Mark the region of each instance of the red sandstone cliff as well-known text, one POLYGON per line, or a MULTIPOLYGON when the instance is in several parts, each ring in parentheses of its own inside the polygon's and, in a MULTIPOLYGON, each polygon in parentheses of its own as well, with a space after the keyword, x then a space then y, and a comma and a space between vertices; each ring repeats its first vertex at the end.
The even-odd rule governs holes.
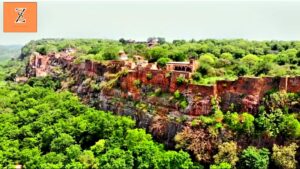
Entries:
MULTIPOLYGON (((290 92, 300 92, 300 77, 284 77, 280 78, 276 77, 265 77, 261 78, 247 77, 240 77, 234 81, 218 81, 215 85, 211 86, 197 85, 186 83, 178 85, 176 81, 177 77, 182 76, 186 79, 190 79, 190 73, 178 71, 156 70, 152 70, 146 67, 146 68, 130 70, 127 75, 118 79, 118 83, 122 92, 121 96, 125 98, 130 97, 135 100, 139 100, 142 99, 143 90, 135 85, 135 81, 138 80, 145 86, 150 85, 155 88, 159 88, 164 92, 173 93, 178 90, 187 97, 189 98, 189 103, 188 110, 184 110, 184 113, 189 115, 196 116, 203 114, 209 114, 211 110, 211 98, 218 98, 221 109, 225 111, 233 104, 235 105, 237 111, 246 111, 252 113, 256 113, 259 104, 265 93, 271 90, 280 90, 290 92), (152 78, 148 78, 150 74, 152 78)), ((80 78, 92 78, 96 79, 100 77, 104 80, 103 75, 108 72, 113 74, 119 72, 126 66, 126 62, 122 61, 113 61, 107 64, 104 64, 87 60, 83 63, 77 64, 73 62, 73 57, 63 53, 58 53, 45 56, 41 56, 36 54, 31 57, 28 67, 27 76, 39 76, 54 75, 54 66, 59 66, 69 71, 76 81, 80 81, 80 78)), ((106 91, 106 93, 112 93, 107 91, 106 91)))

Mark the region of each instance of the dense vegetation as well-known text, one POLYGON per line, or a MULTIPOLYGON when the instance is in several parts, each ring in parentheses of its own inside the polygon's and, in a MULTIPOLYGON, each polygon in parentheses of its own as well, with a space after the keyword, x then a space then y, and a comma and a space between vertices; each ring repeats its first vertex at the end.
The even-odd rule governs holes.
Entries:
POLYGON ((25 69, 25 62, 23 61, 18 60, 18 58, 20 55, 21 51, 21 47, 16 45, 11 45, 13 46, 0 46, 0 86, 6 83, 5 82, 4 80, 13 80, 16 76, 17 75, 23 73, 25 69))
POLYGON ((193 164, 188 154, 182 151, 168 151, 164 150, 163 146, 152 141, 151 135, 145 133, 144 129, 134 129, 135 122, 129 118, 125 117, 115 116, 110 113, 99 111, 81 104, 77 97, 68 92, 55 93, 51 88, 35 87, 31 87, 27 85, 8 85, 0 88, 0 126, 0 164, 1 168, 12 168, 17 164, 21 164, 28 168, 44 169, 67 168, 71 169, 90 168, 109 168, 113 169, 124 168, 187 168, 200 168, 193 164))
POLYGON ((207 116, 200 116, 192 121, 190 125, 186 126, 182 132, 178 133, 175 139, 177 143, 177 148, 188 150, 193 153, 197 160, 204 164, 209 164, 216 163, 210 168, 223 168, 262 169, 272 168, 295 169, 298 163, 300 153, 296 158, 297 151, 300 139, 300 113, 299 115, 300 98, 299 94, 279 92, 271 92, 265 96, 263 103, 262 102, 258 114, 253 115, 246 112, 229 112, 223 113, 216 105, 214 108, 214 114, 207 116))
POLYGON ((15 77, 20 74, 24 73, 25 69, 25 62, 13 59, 14 60, 10 60, 0 61, 0 83, 4 83, 4 80, 14 80, 15 77))
POLYGON ((158 65, 163 66, 170 60, 179 61, 183 61, 193 57, 199 61, 200 67, 194 75, 194 83, 209 84, 213 83, 218 79, 233 79, 239 76, 272 76, 295 75, 300 75, 300 41, 250 41, 238 39, 236 40, 201 40, 197 41, 193 40, 189 41, 179 40, 175 40, 171 43, 167 42, 161 38, 157 45, 151 48, 147 47, 147 43, 135 43, 121 39, 119 41, 105 40, 80 40, 48 39, 29 42, 22 50, 23 58, 34 51, 44 54, 63 50, 67 48, 77 48, 76 56, 78 56, 77 62, 86 59, 97 60, 99 61, 115 59, 117 58, 119 50, 124 50, 131 57, 134 55, 140 55, 145 57, 151 62, 158 61, 158 65))
MULTIPOLYGON (((251 114, 247 112, 235 112, 235 104, 231 105, 230 111, 224 113, 218 106, 216 97, 212 101, 214 107, 212 115, 200 116, 186 124, 182 131, 176 135, 175 139, 177 151, 165 151, 161 145, 153 142, 150 135, 146 134, 144 130, 134 129, 133 121, 125 117, 117 117, 107 113, 89 108, 79 103, 78 99, 67 92, 56 93, 46 87, 55 89, 60 88, 58 84, 50 79, 42 79, 34 78, 28 81, 29 86, 6 86, 0 89, 0 99, 1 117, 5 121, 1 138, 3 138, 0 160, 3 156, 1 163, 5 165, 20 163, 35 168, 56 168, 96 168, 100 166, 104 168, 198 168, 183 150, 187 151, 194 157, 194 161, 212 169, 228 169, 232 168, 251 169, 264 169, 271 168, 294 169, 299 167, 300 156, 299 152, 300 134, 300 95, 296 93, 287 93, 275 91, 269 91, 262 101, 257 114, 251 114)), ((117 59, 119 50, 124 50, 131 58, 135 55, 143 55, 151 62, 157 61, 159 66, 163 67, 169 61, 183 61, 192 58, 197 59, 200 64, 199 69, 193 75, 193 83, 208 84, 214 83, 218 79, 232 79, 242 76, 269 76, 300 75, 300 41, 260 41, 234 40, 208 40, 192 41, 175 40, 171 43, 160 40, 157 46, 149 48, 146 43, 133 43, 123 39, 119 41, 103 40, 64 40, 49 39, 29 42, 22 50, 22 59, 35 51, 44 54, 60 51, 70 48, 76 48, 76 61, 80 62, 86 59, 101 61, 117 59)), ((177 90, 173 95, 183 109, 187 105, 187 101, 177 90)), ((178 78, 176 83, 181 84, 188 79, 178 78)), ((134 85, 141 85, 139 80, 135 80, 134 85)))

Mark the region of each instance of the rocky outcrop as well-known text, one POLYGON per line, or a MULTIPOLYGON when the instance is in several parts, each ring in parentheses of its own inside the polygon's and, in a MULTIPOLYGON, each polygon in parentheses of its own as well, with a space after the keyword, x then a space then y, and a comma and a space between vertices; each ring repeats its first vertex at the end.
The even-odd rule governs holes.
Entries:
MULTIPOLYGON (((118 79, 119 89, 121 93, 120 97, 128 98, 129 97, 135 100, 139 100, 143 98, 143 95, 146 91, 140 86, 152 86, 152 88, 158 89, 159 88, 162 92, 173 93, 177 90, 189 98, 189 109, 185 113, 192 116, 197 116, 203 114, 209 114, 211 109, 211 98, 218 98, 220 101, 220 107, 224 110, 228 110, 231 105, 235 104, 238 111, 245 111, 255 113, 262 98, 268 91, 275 90, 280 90, 288 92, 300 92, 300 77, 264 77, 260 78, 250 77, 240 77, 234 81, 225 80, 219 81, 214 85, 210 86, 198 85, 191 84, 187 82, 180 84, 177 83, 177 78, 182 77, 188 81, 190 78, 190 73, 188 72, 160 70, 152 70, 146 67, 147 68, 139 68, 129 71, 126 75, 121 77, 118 79), (136 85, 137 81, 139 81, 140 85, 136 85)), ((103 75, 106 73, 116 74, 122 70, 129 64, 124 61, 114 61, 104 64, 87 60, 83 63, 74 64, 73 57, 63 53, 53 54, 46 56, 41 56, 35 53, 31 58, 28 67, 27 76, 38 76, 55 75, 55 67, 59 66, 61 68, 70 72, 71 76, 75 78, 77 85, 82 83, 87 78, 91 78, 95 79, 97 84, 109 79, 103 75)), ((83 86, 79 85, 77 88, 77 92, 81 93, 85 91, 83 86)))
MULTIPOLYGON (((165 135, 156 135, 164 140, 170 140, 182 126, 186 120, 190 120, 200 115, 206 115, 211 113, 212 109, 212 99, 217 100, 216 104, 224 111, 231 110, 231 111, 256 113, 264 95, 269 91, 279 90, 289 92, 300 92, 300 77, 264 77, 260 78, 248 77, 240 77, 234 81, 225 80, 219 81, 214 85, 210 86, 190 84, 189 80, 191 76, 191 72, 175 71, 171 71, 160 69, 153 69, 149 66, 132 68, 133 63, 126 61, 113 61, 105 63, 96 62, 88 60, 82 63, 75 63, 74 58, 66 53, 62 52, 45 56, 36 54, 32 56, 27 66, 26 77, 39 76, 59 76, 62 74, 67 74, 66 84, 68 88, 79 95, 86 103, 104 110, 108 110, 117 114, 130 116, 136 120, 139 127, 147 128, 149 131, 157 133, 161 130, 164 130, 165 135), (177 90, 183 95, 186 100, 188 105, 184 107, 181 106, 178 100, 174 99, 173 94, 177 90), (178 77, 185 79, 182 83, 178 83, 178 77), (169 122, 158 122, 158 119, 163 119, 169 122)), ((166 143, 171 144, 171 141, 166 143)))

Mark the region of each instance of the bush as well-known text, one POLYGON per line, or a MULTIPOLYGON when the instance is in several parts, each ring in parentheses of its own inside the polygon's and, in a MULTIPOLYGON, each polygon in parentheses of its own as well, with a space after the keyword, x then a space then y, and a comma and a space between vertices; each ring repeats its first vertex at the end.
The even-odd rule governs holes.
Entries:
POLYGON ((213 65, 215 64, 216 58, 213 54, 209 53, 203 55, 201 55, 199 60, 200 64, 204 64, 213 65))
POLYGON ((225 117, 225 121, 228 125, 230 129, 241 132, 241 133, 245 133, 249 134, 253 133, 254 129, 254 116, 248 113, 239 114, 235 112, 236 113, 232 113, 228 112, 225 117))
POLYGON ((283 146, 273 145, 273 150, 272 159, 276 165, 277 166, 280 168, 285 169, 296 169, 296 166, 297 162, 295 158, 296 154, 296 151, 298 147, 298 145, 294 143, 293 143, 288 146, 283 146))
POLYGON ((208 125, 215 124, 215 119, 209 116, 207 116, 201 115, 203 116, 199 116, 199 120, 204 124, 208 125))
POLYGON ((149 74, 146 74, 147 79, 150 80, 152 79, 153 75, 151 73, 147 73, 149 74))
POLYGON ((178 91, 180 90, 176 90, 174 93, 174 97, 175 99, 179 99, 181 96, 180 92, 178 91))
POLYGON ((213 116, 216 122, 222 122, 222 121, 224 117, 223 112, 220 110, 216 110, 213 116))
POLYGON ((220 57, 220 58, 228 60, 233 60, 234 59, 231 53, 222 53, 220 57))
POLYGON ((240 60, 242 64, 244 64, 250 68, 257 64, 260 59, 256 55, 250 54, 249 54, 245 56, 241 59, 240 60))
POLYGON ((249 134, 253 133, 254 129, 254 116, 248 113, 244 113, 240 115, 241 122, 240 127, 241 131, 244 132, 248 133, 249 134))
POLYGON ((188 106, 188 102, 185 100, 184 100, 180 102, 180 106, 183 110, 184 109, 188 106))
POLYGON ((163 58, 159 58, 157 61, 158 66, 163 67, 165 67, 167 63, 171 61, 172 60, 166 57, 161 57, 163 58))
POLYGON ((141 82, 138 78, 137 80, 133 80, 135 81, 133 82, 136 87, 140 87, 141 83, 141 82))
POLYGON ((183 61, 187 59, 187 55, 181 51, 177 51, 179 50, 175 51, 169 54, 169 57, 176 61, 183 61))
POLYGON ((232 167, 229 163, 223 162, 219 164, 216 164, 212 165, 211 164, 210 169, 232 169, 232 167))
POLYGON ((185 83, 186 80, 184 76, 180 76, 176 78, 176 83, 179 85, 183 85, 181 84, 185 83))
POLYGON ((299 138, 300 136, 300 123, 294 116, 294 115, 290 114, 292 115, 285 115, 283 116, 283 120, 279 125, 279 127, 282 133, 287 136, 293 138, 299 138))
POLYGON ((215 156, 214 154, 214 160, 216 164, 228 163, 229 164, 234 167, 239 159, 238 156, 238 150, 237 143, 232 141, 231 142, 227 142, 223 143, 222 144, 218 146, 218 152, 215 156))
POLYGON ((250 146, 247 149, 243 150, 240 160, 240 168, 245 169, 268 169, 269 161, 269 153, 268 149, 262 148, 263 149, 258 149, 254 147, 250 146))
POLYGON ((119 50, 120 50, 119 47, 115 46, 108 46, 104 51, 103 55, 102 56, 104 60, 115 60, 117 59, 119 50))
POLYGON ((275 137, 280 133, 279 124, 282 120, 283 112, 282 113, 281 109, 276 109, 275 111, 267 113, 267 112, 263 110, 258 116, 255 120, 256 128, 260 131, 267 134, 272 137, 275 137))
POLYGON ((197 81, 200 80, 202 75, 200 74, 202 73, 196 72, 192 74, 192 76, 193 80, 197 81))
POLYGON ((149 48, 146 52, 146 56, 150 63, 151 62, 156 62, 158 59, 163 58, 167 58, 169 52, 168 50, 161 47, 161 46, 158 46, 154 47, 150 49, 149 48))

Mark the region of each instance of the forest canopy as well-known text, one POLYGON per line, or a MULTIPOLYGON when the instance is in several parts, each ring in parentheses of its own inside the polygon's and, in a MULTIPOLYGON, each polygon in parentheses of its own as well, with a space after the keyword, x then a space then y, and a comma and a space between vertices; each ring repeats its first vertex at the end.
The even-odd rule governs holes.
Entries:
POLYGON ((38 169, 54 169, 65 168, 69 169, 98 168, 100 167, 109 169, 148 168, 167 168, 171 169, 180 168, 201 168, 201 166, 193 163, 188 153, 181 151, 166 151, 162 145, 154 142, 151 136, 142 129, 135 129, 135 122, 127 117, 115 116, 108 112, 100 111, 81 104, 78 98, 69 92, 54 92, 51 88, 31 87, 28 85, 11 85, 13 84, 0 87, 0 159, 0 168, 15 168, 15 165, 20 164, 25 168, 38 169))

